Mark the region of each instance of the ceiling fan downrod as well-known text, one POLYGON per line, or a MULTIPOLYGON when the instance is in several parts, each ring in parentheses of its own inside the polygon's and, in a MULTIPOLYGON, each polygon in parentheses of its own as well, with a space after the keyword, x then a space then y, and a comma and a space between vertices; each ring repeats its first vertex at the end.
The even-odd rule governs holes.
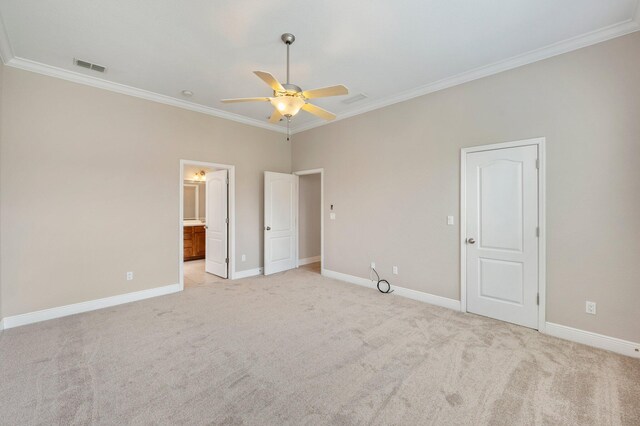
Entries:
POLYGON ((285 43, 287 47, 286 66, 286 84, 290 84, 290 45, 295 41, 295 37, 293 34, 289 33, 285 33, 281 35, 281 40, 285 43))

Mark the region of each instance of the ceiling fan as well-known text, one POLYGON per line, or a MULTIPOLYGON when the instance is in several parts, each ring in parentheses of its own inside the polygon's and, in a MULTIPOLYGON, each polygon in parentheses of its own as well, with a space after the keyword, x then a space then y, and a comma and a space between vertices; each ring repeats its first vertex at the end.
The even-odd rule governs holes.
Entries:
POLYGON ((329 121, 335 119, 336 115, 322 108, 307 102, 309 99, 333 96, 348 95, 348 90, 345 86, 340 85, 303 91, 299 86, 290 83, 289 76, 289 47, 295 40, 295 35, 287 33, 281 35, 282 41, 287 45, 286 84, 281 84, 274 76, 267 72, 261 71, 254 71, 255 74, 272 88, 273 92, 273 97, 238 98, 234 99, 224 99, 221 101, 225 103, 269 101, 275 108, 268 122, 275 123, 286 117, 288 123, 301 109, 305 111, 329 121))

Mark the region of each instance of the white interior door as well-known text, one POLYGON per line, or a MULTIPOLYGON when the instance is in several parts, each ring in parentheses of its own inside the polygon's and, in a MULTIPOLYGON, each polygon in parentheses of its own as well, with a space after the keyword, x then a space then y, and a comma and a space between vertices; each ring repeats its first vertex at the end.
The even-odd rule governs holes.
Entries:
POLYGON ((206 255, 205 266, 206 272, 225 278, 228 278, 228 170, 221 170, 219 171, 206 173, 206 255))
POLYGON ((297 209, 297 189, 298 177, 294 175, 271 172, 265 172, 264 217, 264 274, 267 275, 291 269, 296 267, 297 209))
POLYGON ((466 153, 466 239, 467 311, 532 328, 538 328, 538 172, 537 167, 538 149, 536 145, 466 153))

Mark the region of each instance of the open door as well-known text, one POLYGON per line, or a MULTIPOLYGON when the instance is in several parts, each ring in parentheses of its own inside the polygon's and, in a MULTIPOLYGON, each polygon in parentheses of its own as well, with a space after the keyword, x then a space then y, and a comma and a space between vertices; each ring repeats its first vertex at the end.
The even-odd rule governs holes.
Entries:
POLYGON ((220 171, 210 172, 206 174, 206 255, 205 268, 206 272, 225 278, 228 278, 228 170, 221 170, 220 171))
POLYGON ((297 184, 299 179, 296 175, 271 172, 265 172, 264 217, 264 274, 267 275, 291 269, 296 268, 297 246, 297 184))

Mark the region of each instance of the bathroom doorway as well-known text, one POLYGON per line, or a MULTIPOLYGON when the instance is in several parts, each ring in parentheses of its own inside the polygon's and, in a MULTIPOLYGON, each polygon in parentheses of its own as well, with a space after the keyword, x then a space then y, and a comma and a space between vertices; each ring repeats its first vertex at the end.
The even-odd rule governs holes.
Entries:
POLYGON ((235 264, 232 253, 235 245, 235 167, 229 165, 187 160, 180 160, 180 244, 179 257, 181 285, 182 289, 220 282, 229 278, 233 279, 235 264))

